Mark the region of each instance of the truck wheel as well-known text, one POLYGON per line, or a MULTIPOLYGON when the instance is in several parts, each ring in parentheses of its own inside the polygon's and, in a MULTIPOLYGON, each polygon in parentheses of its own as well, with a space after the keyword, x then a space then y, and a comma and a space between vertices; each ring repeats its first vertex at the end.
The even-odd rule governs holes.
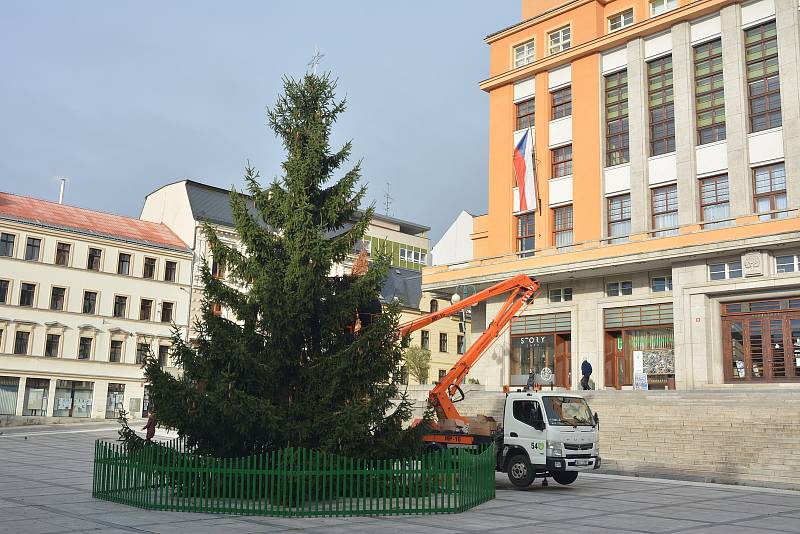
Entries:
POLYGON ((516 454, 508 461, 507 471, 508 477, 511 483, 517 487, 528 487, 534 480, 535 474, 526 455, 522 454, 516 454))
POLYGON ((552 473, 552 478, 558 483, 562 485, 567 485, 573 483, 577 478, 579 473, 576 471, 557 471, 552 473))

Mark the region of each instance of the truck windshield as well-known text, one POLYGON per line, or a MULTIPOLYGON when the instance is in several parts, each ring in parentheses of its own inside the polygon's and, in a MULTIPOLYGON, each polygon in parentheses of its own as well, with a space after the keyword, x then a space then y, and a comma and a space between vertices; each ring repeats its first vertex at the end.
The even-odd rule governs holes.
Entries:
POLYGON ((582 398, 563 396, 545 396, 542 398, 548 419, 549 425, 571 426, 594 425, 592 414, 586 401, 582 398))

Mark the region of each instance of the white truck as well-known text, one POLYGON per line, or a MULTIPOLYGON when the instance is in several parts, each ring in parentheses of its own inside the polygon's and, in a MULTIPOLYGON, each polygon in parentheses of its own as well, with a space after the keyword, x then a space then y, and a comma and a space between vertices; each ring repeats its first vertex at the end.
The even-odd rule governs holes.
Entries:
POLYGON ((598 439, 599 421, 596 413, 592 413, 586 400, 581 396, 565 392, 534 392, 522 391, 509 393, 505 401, 502 429, 494 438, 497 449, 496 471, 507 473, 511 483, 518 487, 527 487, 537 478, 551 477, 560 484, 569 484, 575 481, 580 471, 597 470, 601 464, 598 439))

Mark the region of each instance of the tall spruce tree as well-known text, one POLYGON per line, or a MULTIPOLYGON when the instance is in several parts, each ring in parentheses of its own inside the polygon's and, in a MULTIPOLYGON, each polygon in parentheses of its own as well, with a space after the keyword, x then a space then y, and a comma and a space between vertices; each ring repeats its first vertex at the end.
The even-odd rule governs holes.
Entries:
POLYGON ((230 201, 241 248, 234 248, 221 241, 211 226, 204 227, 214 259, 226 267, 227 283, 213 277, 206 263, 201 266, 205 297, 196 343, 189 345, 175 333, 172 356, 184 373, 178 378, 166 373, 151 356, 144 364, 160 424, 176 429, 200 452, 228 458, 286 446, 301 446, 360 457, 389 457, 417 452, 425 425, 404 430, 412 409, 406 398, 397 406, 391 402, 402 395, 393 379, 399 372, 403 352, 397 335, 398 309, 391 304, 367 326, 353 332, 356 314, 373 307, 388 268, 388 256, 379 254, 365 275, 331 276, 333 266, 342 263, 364 236, 374 208, 358 213, 366 188, 359 186, 360 164, 334 178, 350 156, 351 142, 334 152, 330 144, 331 129, 339 115, 345 111, 345 101, 335 98, 336 83, 327 75, 306 74, 301 80, 284 78, 284 92, 268 113, 268 122, 287 150, 282 176, 265 189, 259 184, 259 174, 248 164, 246 174, 249 196, 232 191, 230 201), (236 323, 214 313, 214 305, 221 305, 236 315, 236 323))

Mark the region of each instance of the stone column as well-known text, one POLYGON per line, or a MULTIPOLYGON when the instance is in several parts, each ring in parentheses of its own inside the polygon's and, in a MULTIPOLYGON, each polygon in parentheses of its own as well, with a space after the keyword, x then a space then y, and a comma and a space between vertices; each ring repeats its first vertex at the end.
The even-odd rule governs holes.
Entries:
POLYGON ((648 138, 648 109, 646 79, 646 66, 644 62, 644 41, 640 38, 628 42, 628 93, 629 127, 631 217, 631 234, 645 232, 649 227, 647 206, 648 202, 647 152, 648 138))
POLYGON ((800 82, 799 64, 800 44, 798 37, 798 9, 797 0, 775 0, 779 63, 785 167, 787 178, 786 184, 788 206, 795 209, 800 208, 800 145, 797 141, 800 137, 800 94, 797 87, 800 82))
POLYGON ((24 404, 26 384, 26 377, 20 377, 19 381, 17 401, 15 413, 18 416, 22 416, 24 408, 24 404))
POLYGON ((730 213, 732 217, 744 215, 752 212, 751 176, 749 166, 747 134, 748 128, 747 97, 744 68, 744 42, 739 3, 724 7, 720 12, 722 32, 723 72, 725 100, 726 138, 730 200, 730 213))
POLYGON ((695 152, 695 105, 693 79, 693 50, 691 44, 690 27, 686 21, 672 27, 672 54, 675 133, 677 172, 678 210, 678 224, 683 225, 692 224, 698 221, 695 152))

